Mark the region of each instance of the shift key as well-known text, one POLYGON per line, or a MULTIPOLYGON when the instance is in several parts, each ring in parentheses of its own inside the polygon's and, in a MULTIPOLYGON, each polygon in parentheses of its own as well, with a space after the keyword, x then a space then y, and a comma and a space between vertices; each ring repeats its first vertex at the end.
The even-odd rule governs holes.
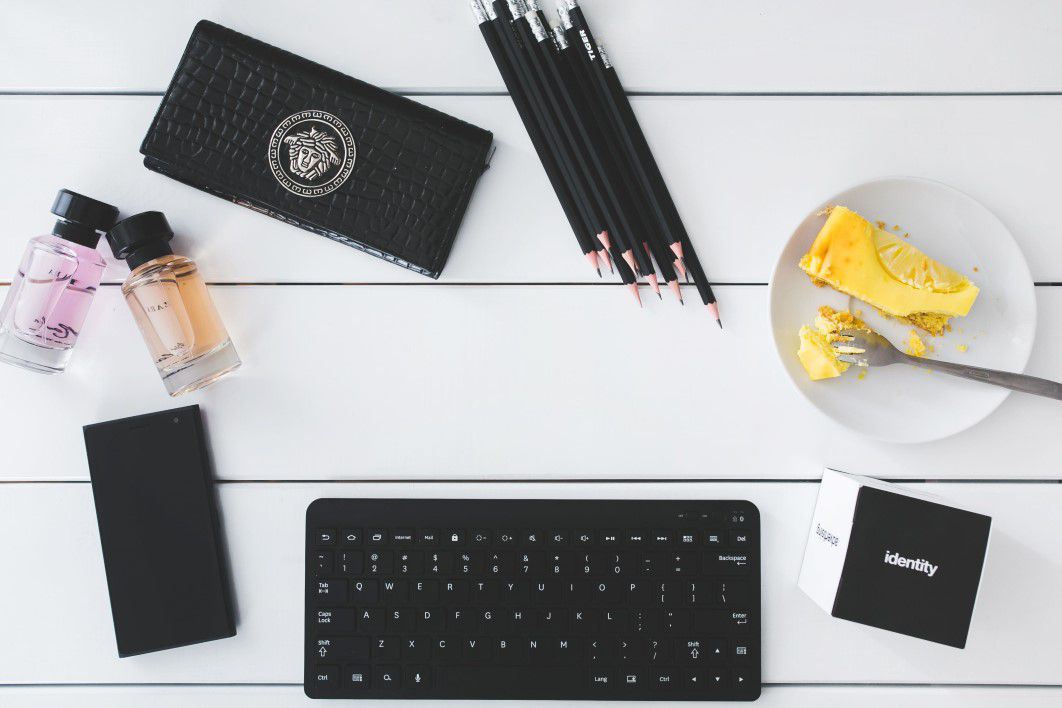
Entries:
POLYGON ((750 567, 749 553, 738 551, 720 551, 709 551, 705 553, 704 566, 703 570, 705 574, 713 575, 748 575, 750 567))

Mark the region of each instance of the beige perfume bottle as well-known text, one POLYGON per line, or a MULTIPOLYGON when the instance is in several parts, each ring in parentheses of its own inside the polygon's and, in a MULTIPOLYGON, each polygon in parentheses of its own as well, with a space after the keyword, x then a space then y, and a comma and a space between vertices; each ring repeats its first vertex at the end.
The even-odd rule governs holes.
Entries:
POLYGON ((195 263, 186 257, 174 255, 169 245, 174 233, 161 212, 145 212, 122 221, 108 233, 108 240, 116 257, 127 261, 131 271, 121 290, 138 325, 165 386, 171 396, 177 396, 206 386, 239 367, 241 362, 195 263))

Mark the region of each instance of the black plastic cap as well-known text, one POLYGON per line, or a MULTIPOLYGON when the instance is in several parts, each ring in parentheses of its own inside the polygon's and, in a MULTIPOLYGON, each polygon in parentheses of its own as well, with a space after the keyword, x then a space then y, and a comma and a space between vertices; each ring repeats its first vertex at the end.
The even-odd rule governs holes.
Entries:
POLYGON ((64 189, 58 193, 50 211, 61 219, 89 227, 96 231, 105 232, 112 228, 117 220, 119 211, 116 207, 71 191, 64 189))
POLYGON ((173 253, 168 244, 174 233, 163 213, 155 211, 149 211, 132 216, 116 224, 107 234, 107 239, 116 258, 126 260, 131 270, 148 261, 173 253))

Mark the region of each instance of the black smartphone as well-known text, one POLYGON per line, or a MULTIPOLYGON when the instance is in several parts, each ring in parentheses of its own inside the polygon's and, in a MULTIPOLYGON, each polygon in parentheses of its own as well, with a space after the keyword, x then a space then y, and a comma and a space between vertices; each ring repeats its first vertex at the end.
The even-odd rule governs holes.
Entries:
POLYGON ((85 426, 83 428, 119 657, 129 656, 233 636, 235 631, 225 558, 220 535, 214 487, 199 406, 194 406, 85 426))

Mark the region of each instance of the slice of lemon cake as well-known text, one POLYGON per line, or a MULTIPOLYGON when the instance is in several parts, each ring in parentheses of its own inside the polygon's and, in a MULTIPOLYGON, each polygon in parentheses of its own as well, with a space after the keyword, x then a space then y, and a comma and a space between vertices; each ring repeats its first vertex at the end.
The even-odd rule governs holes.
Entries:
POLYGON ((800 267, 818 284, 827 284, 839 291, 862 300, 887 315, 901 319, 934 335, 943 334, 950 318, 967 315, 978 296, 980 290, 964 275, 930 258, 904 240, 879 228, 855 212, 843 206, 836 206, 830 210, 828 218, 809 251, 800 261, 800 267))

